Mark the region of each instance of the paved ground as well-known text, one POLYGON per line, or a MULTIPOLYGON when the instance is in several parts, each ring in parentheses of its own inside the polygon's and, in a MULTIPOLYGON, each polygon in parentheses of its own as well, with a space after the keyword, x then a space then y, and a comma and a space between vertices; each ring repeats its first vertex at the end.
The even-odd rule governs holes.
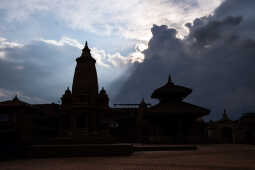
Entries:
POLYGON ((126 170, 165 170, 213 170, 217 169, 222 170, 255 170, 255 146, 247 145, 204 145, 198 146, 198 150, 194 151, 169 151, 147 152, 137 152, 131 156, 123 157, 84 157, 62 158, 37 159, 23 160, 17 160, 0 162, 0 170, 45 170, 43 169, 52 170, 126 170))

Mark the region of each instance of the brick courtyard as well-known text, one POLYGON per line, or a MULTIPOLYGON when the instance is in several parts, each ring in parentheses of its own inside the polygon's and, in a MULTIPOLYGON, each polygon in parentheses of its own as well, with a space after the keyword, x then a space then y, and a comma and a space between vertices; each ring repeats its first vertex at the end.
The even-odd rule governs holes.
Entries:
POLYGON ((23 160, 12 160, 0 162, 0 169, 3 170, 56 170, 103 170, 103 169, 110 170, 129 170, 133 169, 138 170, 199 170, 212 170, 216 169, 225 170, 255 170, 255 146, 249 145, 200 145, 196 151, 168 151, 146 152, 137 152, 130 156, 116 157, 84 157, 62 158, 35 159, 23 160))

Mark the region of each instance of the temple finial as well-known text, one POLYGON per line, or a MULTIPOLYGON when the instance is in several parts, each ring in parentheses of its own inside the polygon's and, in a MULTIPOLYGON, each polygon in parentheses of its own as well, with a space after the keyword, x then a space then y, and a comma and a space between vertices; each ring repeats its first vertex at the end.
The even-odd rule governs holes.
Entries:
POLYGON ((229 118, 226 112, 226 109, 224 109, 222 116, 222 120, 229 120, 229 118))
POLYGON ((143 97, 141 103, 145 103, 145 101, 143 97))
POLYGON ((144 98, 142 98, 142 101, 140 103, 140 107, 144 108, 145 107, 148 105, 146 104, 144 98))
POLYGON ((79 62, 85 62, 90 61, 94 63, 96 63, 96 61, 92 56, 90 50, 89 46, 88 48, 88 43, 86 40, 84 48, 82 49, 82 53, 80 57, 76 58, 76 61, 79 62))
POLYGON ((88 51, 89 50, 88 46, 88 42, 86 40, 85 45, 83 49, 83 51, 88 51))
POLYGON ((82 55, 80 56, 86 57, 84 56, 88 57, 92 57, 91 56, 90 50, 88 46, 88 42, 86 40, 85 45, 82 51, 82 55))
POLYGON ((169 72, 168 82, 171 83, 172 81, 171 74, 169 72))
POLYGON ((16 93, 13 99, 13 101, 18 100, 18 93, 16 93))

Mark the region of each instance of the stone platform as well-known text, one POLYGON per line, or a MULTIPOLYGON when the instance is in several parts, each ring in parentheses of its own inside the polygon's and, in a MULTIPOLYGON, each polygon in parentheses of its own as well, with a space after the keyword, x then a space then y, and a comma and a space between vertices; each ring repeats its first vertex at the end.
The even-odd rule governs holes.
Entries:
POLYGON ((188 145, 153 145, 131 144, 50 144, 45 144, 41 145, 37 144, 37 145, 18 146, 12 145, 14 146, 7 146, 10 148, 4 147, 8 149, 4 150, 6 151, 1 153, 1 158, 6 158, 7 154, 12 160, 13 155, 17 155, 16 159, 17 158, 39 158, 62 157, 69 157, 92 156, 127 156, 133 154, 134 152, 157 151, 180 151, 197 150, 196 146, 188 145))
POLYGON ((32 158, 49 157, 65 157, 84 156, 117 156, 115 155, 122 156, 131 155, 134 151, 133 145, 129 144, 73 144, 71 145, 33 145, 28 147, 28 151, 25 156, 26 157, 32 158))
POLYGON ((134 152, 149 151, 179 151, 192 150, 196 150, 196 146, 186 145, 145 145, 119 144, 74 144, 70 145, 33 145, 28 147, 28 152, 26 152, 26 157, 34 158, 43 157, 63 157, 84 156, 117 156, 115 155, 122 156, 127 156, 133 154, 134 152))

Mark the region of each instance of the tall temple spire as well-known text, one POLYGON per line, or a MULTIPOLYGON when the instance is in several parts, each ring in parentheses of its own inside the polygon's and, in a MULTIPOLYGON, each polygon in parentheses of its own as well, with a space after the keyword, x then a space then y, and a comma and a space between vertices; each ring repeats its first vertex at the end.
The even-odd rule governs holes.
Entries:
POLYGON ((96 61, 92 56, 89 49, 87 41, 86 42, 84 48, 83 48, 81 56, 76 59, 77 63, 74 76, 72 88, 73 100, 74 104, 92 105, 95 104, 96 98, 98 94, 98 86, 97 73, 95 65, 96 61))

